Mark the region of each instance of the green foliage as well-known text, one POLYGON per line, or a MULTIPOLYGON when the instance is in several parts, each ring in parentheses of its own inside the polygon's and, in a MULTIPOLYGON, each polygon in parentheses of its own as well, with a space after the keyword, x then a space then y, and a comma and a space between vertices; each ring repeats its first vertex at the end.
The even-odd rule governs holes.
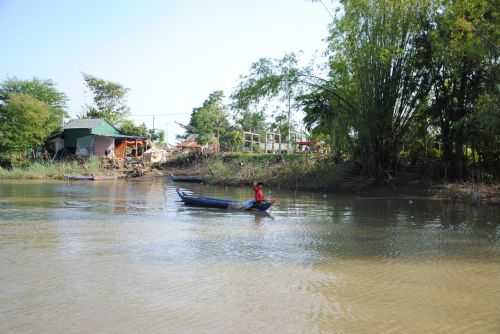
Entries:
POLYGON ((500 112, 499 108, 500 104, 500 94, 493 95, 485 94, 477 98, 474 112, 469 115, 464 121, 464 126, 465 130, 468 135, 469 142, 473 150, 477 155, 477 157, 473 155, 472 159, 482 165, 486 171, 493 174, 497 173, 500 165, 500 112))
MULTIPOLYGON (((257 107, 264 103, 274 103, 279 102, 275 114, 274 129, 282 128, 284 134, 288 134, 292 129, 293 112, 297 109, 297 99, 304 90, 305 82, 304 78, 307 77, 309 69, 299 67, 297 55, 293 53, 289 53, 280 59, 261 58, 251 66, 249 74, 242 77, 238 87, 232 95, 233 103, 232 107, 240 112, 241 116, 240 121, 247 126, 247 122, 263 121, 265 118, 263 114, 258 112, 254 113, 248 112, 251 106, 257 107), (283 108, 279 107, 282 104, 286 106, 283 108)), ((258 127, 262 127, 261 123, 258 127)))
POLYGON ((47 128, 48 132, 51 133, 57 131, 61 126, 63 122, 63 118, 66 116, 67 98, 65 94, 57 90, 54 83, 50 80, 42 80, 35 78, 31 80, 21 80, 14 78, 10 78, 0 84, 0 103, 7 103, 8 97, 11 94, 21 94, 28 95, 46 104, 48 108, 48 120, 44 123, 38 123, 39 126, 47 128))
POLYGON ((163 130, 153 129, 148 129, 145 123, 137 125, 131 120, 126 119, 121 122, 119 129, 121 133, 127 135, 145 137, 149 138, 153 142, 163 143, 165 138, 165 134, 163 130))
POLYGON ((499 89, 498 80, 500 73, 498 43, 500 39, 500 5, 499 1, 473 0, 386 0, 382 1, 362 0, 344 0, 331 26, 329 41, 329 79, 298 99, 306 114, 304 121, 314 136, 327 136, 333 152, 350 152, 362 160, 368 171, 380 175, 382 170, 396 168, 403 143, 406 150, 403 154, 413 162, 438 158, 442 160, 446 176, 453 178, 466 176, 467 159, 477 167, 478 163, 489 172, 498 174, 499 150, 498 141, 499 89), (435 151, 440 141, 442 152, 435 151))
POLYGON ((227 131, 226 130, 221 138, 221 149, 225 151, 229 150, 232 151, 238 150, 244 143, 243 136, 241 131, 235 128, 232 128, 227 131))
POLYGON ((368 172, 383 175, 385 170, 393 167, 397 161, 402 139, 408 128, 417 109, 424 100, 430 88, 429 71, 425 65, 428 59, 428 38, 424 29, 430 9, 430 1, 394 0, 377 1, 363 0, 365 1, 344 1, 344 14, 336 22, 331 31, 330 40, 330 50, 332 62, 332 75, 347 68, 349 75, 344 75, 346 82, 342 83, 342 87, 349 87, 352 93, 351 103, 354 107, 355 116, 353 124, 358 141, 359 157, 363 160, 368 172))
POLYGON ((105 171, 101 166, 100 160, 94 157, 88 160, 83 164, 77 161, 49 162, 37 161, 25 167, 15 167, 9 170, 0 168, 0 179, 63 179, 65 175, 103 175, 105 171))
POLYGON ((0 107, 0 152, 2 159, 12 162, 23 160, 27 151, 38 145, 42 144, 52 131, 51 127, 43 126, 51 123, 51 114, 49 106, 44 102, 38 100, 30 95, 13 93, 7 96, 7 98, 0 107))
POLYGON ((253 112, 246 110, 244 110, 237 113, 235 119, 237 125, 244 131, 248 131, 256 133, 264 133, 267 127, 264 112, 260 111, 261 112, 253 112))
POLYGON ((165 139, 165 134, 164 130, 154 129, 148 129, 148 135, 151 140, 151 141, 159 143, 164 143, 165 139))
POLYGON ((204 101, 203 106, 193 109, 189 125, 186 128, 186 135, 196 135, 197 140, 200 144, 213 143, 219 143, 222 136, 229 126, 229 124, 226 113, 226 107, 223 102, 224 95, 222 91, 215 91, 209 95, 208 99, 204 101))
POLYGON ((129 89, 124 87, 120 84, 104 80, 88 74, 83 74, 85 85, 92 95, 93 100, 92 104, 84 106, 85 111, 82 116, 84 118, 99 118, 104 119, 113 124, 117 124, 124 120, 129 113, 129 109, 126 98, 129 91, 129 89))
POLYGON ((414 166, 419 161, 425 161, 431 159, 435 159, 439 157, 439 154, 434 147, 437 140, 438 131, 435 126, 434 127, 431 120, 427 114, 427 106, 422 106, 416 113, 413 121, 408 129, 408 130, 403 141, 405 151, 401 152, 401 156, 405 158, 414 166))
POLYGON ((331 150, 333 155, 339 158, 353 151, 354 139, 351 133, 354 128, 355 115, 347 108, 343 106, 341 101, 330 94, 328 90, 317 88, 314 92, 301 96, 300 101, 306 114, 304 121, 307 127, 311 132, 313 137, 319 140, 324 140, 328 145, 331 150))
POLYGON ((313 159, 303 154, 287 154, 278 156, 276 155, 249 153, 235 153, 212 158, 208 160, 208 167, 210 174, 208 181, 216 184, 239 185, 246 184, 250 185, 253 181, 257 180, 267 185, 280 185, 289 188, 298 188, 315 190, 320 189, 324 189, 335 184, 338 178, 334 163, 330 160, 321 160, 313 159))
MULTIPOLYGON (((500 66, 498 60, 498 42, 500 35, 500 5, 499 1, 468 0, 446 1, 436 1, 442 10, 435 12, 430 36, 432 45, 431 65, 433 84, 429 114, 434 123, 440 130, 440 137, 443 149, 443 160, 448 169, 448 176, 452 178, 462 178, 466 172, 465 158, 466 145, 473 145, 480 155, 491 155, 490 148, 478 142, 493 140, 482 130, 481 119, 484 119, 482 112, 485 100, 497 100, 500 93, 498 87, 498 78, 500 74, 500 66)), ((498 114, 498 103, 495 108, 498 114)))
POLYGON ((148 130, 145 124, 143 123, 140 125, 136 125, 133 121, 129 120, 125 120, 121 122, 120 127, 119 129, 122 134, 135 136, 139 136, 146 137, 148 134, 148 130))

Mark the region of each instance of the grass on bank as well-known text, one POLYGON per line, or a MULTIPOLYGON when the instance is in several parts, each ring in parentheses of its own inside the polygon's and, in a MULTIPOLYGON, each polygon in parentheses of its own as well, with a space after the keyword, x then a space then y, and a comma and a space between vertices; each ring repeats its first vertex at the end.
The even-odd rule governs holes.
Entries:
POLYGON ((65 175, 103 175, 104 171, 101 167, 100 159, 94 158, 82 163, 75 161, 49 162, 35 162, 25 167, 15 167, 11 169, 6 169, 0 168, 0 179, 63 179, 65 175))
POLYGON ((239 153, 220 156, 209 159, 207 163, 210 176, 207 180, 212 183, 231 185, 251 184, 254 180, 275 186, 285 186, 289 188, 312 189, 325 189, 332 186, 337 180, 337 176, 335 172, 335 164, 330 160, 310 155, 301 154, 279 155, 239 153))

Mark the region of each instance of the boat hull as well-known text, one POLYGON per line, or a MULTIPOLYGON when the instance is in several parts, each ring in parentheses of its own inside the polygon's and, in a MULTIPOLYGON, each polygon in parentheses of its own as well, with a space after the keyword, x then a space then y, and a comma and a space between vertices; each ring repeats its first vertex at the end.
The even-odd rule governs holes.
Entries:
POLYGON ((203 178, 198 176, 176 176, 172 175, 168 177, 170 178, 169 179, 175 182, 182 182, 197 183, 201 183, 203 182, 203 178))
POLYGON ((225 199, 214 198, 198 196, 189 195, 183 192, 177 191, 177 192, 182 201, 187 205, 202 207, 222 209, 243 210, 247 210, 266 211, 272 206, 271 202, 266 201, 258 203, 252 200, 243 202, 225 199))

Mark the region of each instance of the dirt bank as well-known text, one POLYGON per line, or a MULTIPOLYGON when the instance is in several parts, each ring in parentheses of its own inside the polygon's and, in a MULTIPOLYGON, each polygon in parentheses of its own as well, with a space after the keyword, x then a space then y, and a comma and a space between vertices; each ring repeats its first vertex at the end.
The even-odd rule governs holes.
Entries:
POLYGON ((364 196, 426 196, 445 200, 467 202, 473 204, 483 204, 500 205, 500 185, 493 185, 465 183, 449 183, 441 181, 433 181, 420 175, 403 170, 394 176, 390 175, 384 180, 377 180, 361 175, 361 166, 354 162, 335 163, 317 156, 307 155, 300 155, 280 156, 260 154, 226 154, 212 157, 192 156, 185 156, 169 162, 161 167, 162 173, 169 175, 185 175, 200 176, 204 178, 206 183, 219 185, 234 186, 246 186, 255 181, 263 182, 271 187, 327 193, 346 193, 364 196))

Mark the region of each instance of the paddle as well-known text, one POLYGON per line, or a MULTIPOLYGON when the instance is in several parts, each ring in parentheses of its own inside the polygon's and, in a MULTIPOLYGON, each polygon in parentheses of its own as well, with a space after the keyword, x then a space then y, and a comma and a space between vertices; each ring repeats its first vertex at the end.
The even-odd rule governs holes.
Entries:
POLYGON ((248 200, 243 202, 242 203, 242 208, 246 209, 247 210, 251 209, 254 206, 255 202, 254 200, 248 200))

